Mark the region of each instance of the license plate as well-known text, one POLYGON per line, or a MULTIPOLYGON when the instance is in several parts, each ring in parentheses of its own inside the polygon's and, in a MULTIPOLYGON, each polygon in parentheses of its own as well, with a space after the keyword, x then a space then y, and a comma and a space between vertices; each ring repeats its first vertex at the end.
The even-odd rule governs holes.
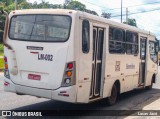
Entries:
POLYGON ((35 80, 40 80, 41 78, 41 76, 40 75, 32 74, 28 74, 28 79, 35 80))

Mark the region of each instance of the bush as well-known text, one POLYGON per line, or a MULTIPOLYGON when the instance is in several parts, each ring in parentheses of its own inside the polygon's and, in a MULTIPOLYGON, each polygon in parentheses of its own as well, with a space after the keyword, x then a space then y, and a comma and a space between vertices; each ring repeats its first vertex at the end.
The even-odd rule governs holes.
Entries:
POLYGON ((0 58, 0 69, 3 69, 4 67, 4 62, 3 58, 0 58))
POLYGON ((3 36, 3 32, 5 23, 5 16, 4 15, 0 15, 0 43, 2 43, 3 36))
POLYGON ((1 55, 2 53, 3 55, 4 48, 3 44, 0 44, 0 57, 1 55))
POLYGON ((4 42, 3 41, 3 32, 4 31, 0 30, 0 43, 4 42))

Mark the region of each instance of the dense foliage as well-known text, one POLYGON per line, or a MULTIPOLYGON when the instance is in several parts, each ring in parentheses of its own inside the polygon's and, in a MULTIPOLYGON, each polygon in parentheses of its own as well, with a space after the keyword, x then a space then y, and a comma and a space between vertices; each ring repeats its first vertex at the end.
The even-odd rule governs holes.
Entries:
POLYGON ((136 21, 137 20, 133 19, 128 18, 128 22, 124 22, 122 23, 126 24, 137 27, 136 21))
MULTIPOLYGON (((64 9, 71 9, 83 11, 96 15, 99 15, 96 12, 88 9, 86 9, 86 6, 80 2, 76 1, 72 1, 72 0, 67 4, 66 5, 56 4, 50 4, 49 2, 45 2, 45 0, 41 0, 43 1, 40 3, 36 3, 38 2, 30 3, 26 1, 28 0, 17 0, 17 4, 16 8, 19 9, 37 9, 46 8, 55 9, 59 8, 64 9)), ((15 9, 15 6, 14 1, 16 0, 0 0, 0 10, 3 9, 9 13, 10 12, 15 9)), ((0 42, 2 42, 3 37, 3 33, 5 21, 5 17, 4 15, 0 15, 0 42)))

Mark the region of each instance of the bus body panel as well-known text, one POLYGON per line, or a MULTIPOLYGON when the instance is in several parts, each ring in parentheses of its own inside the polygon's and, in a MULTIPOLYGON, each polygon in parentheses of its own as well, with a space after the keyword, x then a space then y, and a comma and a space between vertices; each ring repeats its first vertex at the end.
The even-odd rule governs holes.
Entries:
MULTIPOLYGON (((16 84, 40 88, 52 89, 56 89, 60 87, 61 85, 62 80, 65 66, 66 64, 66 60, 68 48, 68 43, 62 43, 64 44, 56 43, 37 43, 33 42, 16 41, 12 41, 8 42, 10 43, 14 50, 9 53, 14 53, 15 55, 18 71, 18 75, 11 75, 11 80, 16 84), (42 76, 40 80, 33 80, 28 78, 29 73, 30 74, 34 74, 42 76), (38 51, 27 49, 27 46, 39 47, 43 47, 43 51, 42 51, 36 50, 38 51), (40 58, 41 56, 42 55, 52 55, 53 57, 52 61, 45 60, 44 58, 40 58), (18 47, 17 45, 18 43, 18 47)), ((13 58, 12 55, 7 55, 7 57, 9 60, 9 66, 11 65, 10 60, 14 59, 13 58)), ((9 68, 10 71, 13 71, 11 70, 13 69, 9 68)))
MULTIPOLYGON (((8 60, 9 69, 10 73, 11 80, 16 84, 33 87, 39 88, 50 89, 56 89, 61 87, 62 80, 64 75, 65 67, 68 61, 69 62, 73 62, 74 60, 74 52, 73 48, 74 48, 72 44, 74 43, 72 39, 74 39, 74 30, 72 32, 72 29, 74 29, 74 25, 75 20, 74 15, 75 13, 73 12, 69 14, 68 12, 64 13, 61 9, 59 13, 55 12, 49 14, 51 15, 60 14, 68 15, 71 16, 72 22, 69 37, 66 42, 39 42, 33 41, 35 42, 25 41, 7 39, 7 43, 11 45, 13 49, 14 50, 10 50, 6 48, 5 49, 5 54, 8 60), (35 80, 29 79, 29 78, 30 73, 32 75, 36 75, 40 76, 40 80, 35 80), (14 67, 16 67, 18 71, 18 72, 15 76, 14 74, 14 67), (34 49, 36 48, 41 48, 38 50, 34 49)), ((14 15, 29 14, 42 14, 39 10, 35 11, 33 9, 33 12, 29 13, 25 11, 21 13, 21 10, 20 12, 10 13, 9 18, 11 18, 13 14, 14 15)), ((48 15, 48 11, 47 13, 45 9, 43 13, 48 15)))
MULTIPOLYGON (((16 14, 54 14, 70 15, 72 18, 72 23, 71 28, 70 35, 69 39, 65 42, 47 42, 33 42, 13 40, 7 38, 7 43, 13 47, 13 50, 9 50, 8 48, 4 47, 4 53, 8 60, 8 63, 10 75, 10 79, 5 78, 5 82, 9 82, 9 86, 5 86, 5 91, 25 94, 38 96, 63 101, 77 103, 86 103, 90 102, 104 98, 109 97, 111 94, 113 84, 117 81, 120 83, 120 88, 119 92, 121 93, 129 91, 135 89, 139 87, 139 78, 140 72, 139 67, 141 62, 140 55, 140 36, 147 37, 147 55, 146 59, 145 80, 143 87, 151 85, 151 79, 154 74, 156 75, 158 71, 157 68, 157 64, 152 61, 150 57, 149 50, 149 40, 155 41, 155 36, 149 32, 142 30, 129 26, 122 24, 117 23, 109 20, 81 12, 74 11, 70 10, 53 10, 53 13, 46 10, 45 9, 43 13, 41 10, 30 10, 33 12, 29 13, 28 11, 22 11, 16 14), (114 27, 138 33, 138 40, 139 52, 137 55, 121 54, 113 54, 109 52, 109 27, 114 27), (105 51, 103 58, 101 61, 103 65, 103 71, 101 71, 101 75, 104 80, 100 79, 102 84, 101 91, 101 95, 97 97, 91 98, 90 94, 92 83, 92 63, 93 49, 93 29, 101 29, 104 33, 104 40, 103 51, 105 51), (62 81, 64 77, 65 73, 65 67, 68 62, 75 62, 75 84, 71 86, 61 87, 62 81), (82 23, 84 19, 89 21, 90 25, 90 49, 89 53, 82 53, 82 23), (38 75, 42 76, 40 80, 35 80, 29 79, 29 74, 38 75), (43 54, 49 55, 53 55, 53 61, 46 60, 42 58, 43 54), (43 47, 43 50, 32 50, 27 48, 27 46, 36 47, 43 47)), ((13 14, 13 12, 10 16, 10 19, 13 14)))
MULTIPOLYGON (((105 78, 104 84, 103 97, 104 98, 109 97, 111 94, 111 90, 113 85, 117 79, 117 78, 105 78)), ((124 77, 118 77, 118 80, 121 81, 123 78, 124 77)), ((122 86, 122 88, 123 88, 123 87, 122 86)))
MULTIPOLYGON (((86 54, 82 52, 82 31, 81 33, 82 29, 82 21, 84 21, 80 18, 83 17, 83 13, 82 16, 81 14, 79 18, 78 16, 77 22, 76 20, 78 36, 77 38, 79 42, 76 44, 79 44, 80 48, 79 46, 77 50, 78 54, 78 57, 77 62, 78 60, 78 65, 77 70, 78 68, 77 86, 77 102, 82 102, 87 103, 89 100, 90 85, 91 75, 91 61, 90 63, 92 56, 92 54, 91 53, 87 54, 89 53, 86 54)), ((90 38, 92 38, 92 34, 90 34, 90 38)), ((93 25, 90 25, 90 29, 92 26, 93 25)), ((92 41, 91 39, 90 42, 92 41)))
POLYGON ((15 85, 16 93, 21 94, 25 94, 39 97, 47 98, 51 99, 51 90, 48 90, 36 88, 28 87, 20 85, 15 85))
POLYGON ((117 80, 119 80, 121 82, 121 86, 119 87, 121 87, 120 92, 122 93, 128 90, 131 90, 137 87, 138 83, 136 86, 136 83, 138 82, 139 62, 139 56, 123 55, 125 54, 119 55, 117 54, 115 55, 107 53, 106 58, 106 72, 105 76, 106 78, 106 82, 110 80, 115 79, 114 82, 117 80), (128 64, 129 65, 134 65, 134 68, 130 69, 127 69, 128 64), (117 64, 115 63, 119 63, 118 67, 121 69, 116 69, 117 64), (124 59, 128 59, 126 60, 124 62, 124 59))
POLYGON ((148 53, 147 58, 147 63, 146 61, 147 65, 147 69, 145 70, 147 70, 146 75, 146 79, 145 86, 150 86, 151 84, 152 79, 153 75, 155 75, 155 79, 158 71, 158 63, 153 62, 150 55, 150 51, 149 47, 150 47, 149 42, 151 41, 155 41, 155 37, 151 36, 148 36, 148 42, 147 42, 149 46, 147 51, 148 52, 147 55, 148 53))
POLYGON ((4 80, 8 82, 9 84, 9 85, 4 87, 5 91, 10 92, 16 93, 19 94, 31 95, 34 96, 47 98, 61 101, 76 103, 76 86, 64 87, 54 90, 43 89, 30 87, 14 84, 12 81, 6 78, 4 80), (64 92, 62 91, 66 91, 69 96, 64 96, 59 92, 64 92))

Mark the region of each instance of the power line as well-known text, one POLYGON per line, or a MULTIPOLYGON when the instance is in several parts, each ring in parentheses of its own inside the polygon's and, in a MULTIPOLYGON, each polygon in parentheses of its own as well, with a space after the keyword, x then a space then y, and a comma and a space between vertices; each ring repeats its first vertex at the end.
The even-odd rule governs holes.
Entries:
MULTIPOLYGON (((120 8, 115 8, 109 9, 103 6, 95 4, 91 2, 89 2, 86 0, 81 0, 84 1, 95 6, 101 7, 107 9, 107 10, 111 10, 122 9, 120 8)), ((127 7, 133 7, 141 6, 145 5, 154 4, 160 3, 160 1, 158 2, 153 2, 149 3, 141 4, 136 5, 128 6, 127 7)), ((125 7, 123 7, 121 8, 127 8, 125 7)), ((103 11, 105 11, 104 9, 103 11)))
MULTIPOLYGON (((160 8, 156 9, 155 9, 147 11, 136 12, 128 14, 129 15, 138 14, 142 13, 151 12, 155 11, 160 10, 160 8)), ((113 16, 110 17, 117 17, 122 16, 120 15, 115 15, 113 16)), ((126 14, 121 15, 124 16, 126 15, 126 14)))
POLYGON ((84 1, 87 3, 91 4, 95 6, 106 8, 106 7, 99 5, 89 2, 85 0, 81 0, 84 1))
MULTIPOLYGON (((118 9, 116 10, 121 9, 121 8, 117 8, 109 9, 103 6, 98 5, 87 1, 88 0, 82 0, 84 1, 95 6, 104 8, 110 10, 114 10, 118 9)), ((129 7, 135 7, 144 5, 155 4, 160 3, 160 1, 158 2, 154 2, 150 3, 152 2, 143 4, 128 6, 129 7)), ((139 12, 131 13, 129 15, 142 13, 149 12, 157 10, 156 8, 155 10, 147 11, 143 11, 139 12)), ((114 17, 118 17, 120 15, 113 15, 115 16, 111 16, 114 17)), ((113 13, 112 11, 112 14, 115 14, 117 12, 113 13)), ((127 7, 122 7, 122 8, 126 8, 127 7)), ((125 14, 121 15, 124 16, 125 16, 125 14)), ((101 10, 104 11, 106 10, 101 10)), ((159 9, 158 8, 158 10, 159 10, 159 9)))
MULTIPOLYGON (((142 23, 143 25, 144 21, 139 17, 136 17, 136 22, 137 20, 140 21, 140 23, 142 23), (137 18, 138 18, 139 19, 137 19, 137 18)), ((154 25, 151 25, 149 21, 148 23, 150 24, 147 24, 148 26, 155 27, 154 25)), ((130 18, 133 18, 133 17, 130 16, 130 18)), ((157 27, 158 27, 158 26, 157 25, 157 27)), ((134 19, 135 19, 135 18, 134 18, 134 19)))
MULTIPOLYGON (((153 32, 156 36, 160 36, 160 32, 159 34, 160 30, 156 30, 158 29, 154 26, 147 25, 149 26, 149 30, 147 27, 147 29, 145 28, 143 22, 144 24, 143 20, 142 22, 138 22, 141 20, 137 20, 136 18, 136 22, 138 26, 140 26, 141 29, 147 30, 153 32)), ((132 18, 134 17, 129 17, 132 18)))
MULTIPOLYGON (((155 31, 157 35, 158 34, 160 34, 156 32, 160 32, 160 30, 156 30, 159 28, 157 27, 148 25, 149 30, 151 31, 155 31)), ((136 23, 140 25, 137 26, 140 26, 144 28, 147 28, 142 25, 143 23, 136 20, 136 23)))
MULTIPOLYGON (((153 3, 148 3, 136 5, 128 6, 127 5, 127 9, 129 7, 134 7, 141 6, 145 5, 154 4, 160 3, 160 2, 151 2, 153 3)), ((110 10, 121 9, 121 8, 113 8, 111 9, 107 9, 110 10)), ((126 8, 126 7, 124 7, 122 8, 126 8)))

